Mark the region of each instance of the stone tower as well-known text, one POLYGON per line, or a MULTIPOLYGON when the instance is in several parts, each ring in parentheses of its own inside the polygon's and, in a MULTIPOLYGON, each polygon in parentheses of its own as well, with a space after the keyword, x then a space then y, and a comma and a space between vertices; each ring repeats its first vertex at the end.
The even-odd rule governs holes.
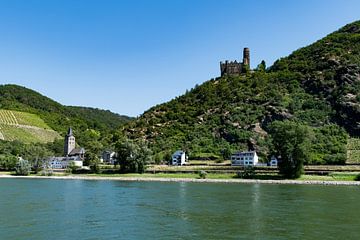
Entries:
POLYGON ((243 51, 243 65, 246 65, 250 67, 250 52, 249 48, 244 48, 243 51))
POLYGON ((75 149, 75 138, 72 131, 72 130, 71 126, 68 130, 66 137, 65 135, 64 151, 64 155, 67 156, 68 156, 70 152, 74 149, 75 149))

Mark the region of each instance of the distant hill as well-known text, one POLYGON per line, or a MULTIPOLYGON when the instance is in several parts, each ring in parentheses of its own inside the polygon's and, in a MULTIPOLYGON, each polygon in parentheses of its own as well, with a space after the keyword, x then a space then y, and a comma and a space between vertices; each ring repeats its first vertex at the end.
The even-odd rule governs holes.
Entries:
POLYGON ((151 147, 159 156, 180 148, 188 151, 191 157, 208 156, 219 156, 222 150, 229 148, 236 150, 255 149, 259 151, 262 159, 266 159, 267 155, 271 152, 267 137, 268 125, 275 120, 290 120, 300 122, 309 126, 313 129, 314 139, 311 150, 312 156, 311 164, 329 163, 344 163, 346 159, 346 145, 349 134, 356 138, 360 135, 360 23, 357 21, 344 27, 311 45, 298 50, 289 56, 276 61, 274 65, 264 71, 261 67, 241 76, 226 76, 210 80, 188 91, 183 95, 163 104, 151 108, 138 118, 125 126, 123 132, 132 139, 143 139, 149 142, 151 147))
POLYGON ((3 114, 1 125, 5 140, 17 139, 25 142, 32 141, 50 141, 60 135, 63 135, 70 126, 79 134, 89 129, 93 129, 100 132, 108 132, 117 128, 130 120, 130 117, 124 116, 104 110, 93 108, 84 107, 64 106, 37 92, 27 88, 16 85, 9 84, 5 85, 0 85, 0 114, 3 114), (35 129, 15 126, 16 121, 21 125, 33 126, 44 129, 43 132, 36 137, 32 138, 27 134, 35 129), (52 136, 44 134, 53 131, 57 132, 52 136), (12 117, 13 114, 16 117, 9 120, 5 117, 12 117), (14 125, 5 123, 9 121, 14 125), (40 138, 44 135, 44 139, 40 138), (15 137, 21 135, 21 137, 15 137))

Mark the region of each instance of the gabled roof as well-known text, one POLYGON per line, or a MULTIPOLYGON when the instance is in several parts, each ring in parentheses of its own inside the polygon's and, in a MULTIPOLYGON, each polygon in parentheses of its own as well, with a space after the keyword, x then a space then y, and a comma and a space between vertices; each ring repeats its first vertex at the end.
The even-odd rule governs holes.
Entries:
POLYGON ((68 155, 70 156, 75 155, 85 154, 85 149, 83 148, 77 148, 73 149, 68 155))
POLYGON ((177 151, 173 153, 173 157, 175 155, 181 155, 185 153, 184 151, 180 150, 177 151))

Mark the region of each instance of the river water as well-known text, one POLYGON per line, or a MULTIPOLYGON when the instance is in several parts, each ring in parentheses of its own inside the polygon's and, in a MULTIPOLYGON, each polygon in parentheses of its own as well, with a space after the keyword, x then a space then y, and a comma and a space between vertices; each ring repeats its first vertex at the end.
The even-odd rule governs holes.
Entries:
POLYGON ((356 186, 277 185, 259 184, 184 183, 103 181, 85 180, 23 179, 0 179, 0 239, 347 239, 360 239, 360 187, 356 186))

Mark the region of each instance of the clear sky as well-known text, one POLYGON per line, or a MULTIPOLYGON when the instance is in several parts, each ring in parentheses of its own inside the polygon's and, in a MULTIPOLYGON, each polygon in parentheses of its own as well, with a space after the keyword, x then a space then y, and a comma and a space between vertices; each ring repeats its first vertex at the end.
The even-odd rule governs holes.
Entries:
POLYGON ((10 83, 18 84, 35 90, 65 105, 77 105, 102 108, 136 117, 152 106, 162 103, 182 94, 194 86, 219 75, 219 60, 241 60, 243 47, 250 47, 251 65, 253 68, 263 59, 270 64, 278 58, 289 54, 296 49, 309 44, 348 23, 360 19, 360 0, 302 0, 297 1, 279 0, 248 1, 233 0, 59 0, 0 0, 0 84, 10 83))

